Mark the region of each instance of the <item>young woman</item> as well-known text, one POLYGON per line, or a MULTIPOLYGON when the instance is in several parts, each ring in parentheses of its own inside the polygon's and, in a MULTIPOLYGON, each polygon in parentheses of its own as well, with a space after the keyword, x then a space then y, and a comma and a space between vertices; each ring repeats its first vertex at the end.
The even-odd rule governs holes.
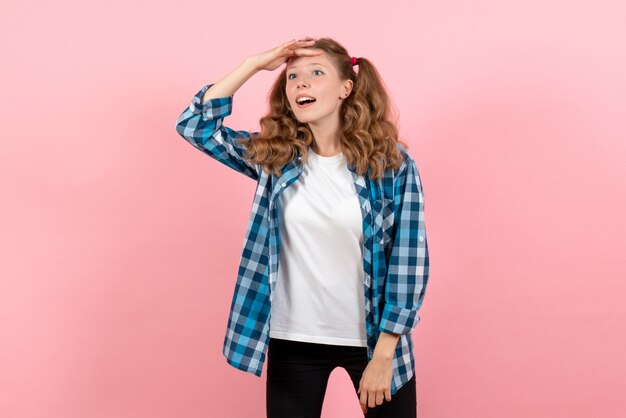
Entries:
POLYGON ((269 418, 320 417, 329 375, 335 367, 343 367, 349 375, 366 417, 416 417, 415 366, 411 333, 417 324, 429 274, 429 262, 424 219, 424 198, 417 166, 398 137, 398 130, 392 119, 389 99, 377 70, 368 59, 351 57, 343 46, 330 38, 308 39, 288 42, 248 58, 217 83, 204 85, 175 123, 177 132, 197 149, 257 182, 222 352, 231 366, 260 376, 267 353, 266 409, 269 418), (273 71, 285 63, 269 94, 269 113, 260 119, 261 132, 236 131, 223 125, 223 119, 231 113, 234 93, 253 75, 262 70, 273 71))

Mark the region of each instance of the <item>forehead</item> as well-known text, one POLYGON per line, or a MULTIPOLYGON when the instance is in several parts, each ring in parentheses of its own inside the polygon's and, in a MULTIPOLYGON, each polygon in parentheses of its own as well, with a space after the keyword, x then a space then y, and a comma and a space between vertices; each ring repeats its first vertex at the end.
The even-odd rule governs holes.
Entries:
POLYGON ((326 67, 326 68, 330 68, 332 65, 326 53, 322 51, 322 54, 313 56, 301 57, 297 57, 289 59, 287 63, 287 70, 294 70, 304 68, 302 67, 312 66, 317 63, 322 65, 326 67))

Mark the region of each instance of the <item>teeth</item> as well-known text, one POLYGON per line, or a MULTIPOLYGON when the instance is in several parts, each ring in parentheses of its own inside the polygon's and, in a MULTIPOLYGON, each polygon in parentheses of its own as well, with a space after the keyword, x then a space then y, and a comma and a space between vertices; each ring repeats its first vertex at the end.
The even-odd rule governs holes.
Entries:
POLYGON ((301 104, 302 103, 305 101, 309 100, 312 101, 316 100, 310 97, 302 97, 298 99, 297 102, 301 104))

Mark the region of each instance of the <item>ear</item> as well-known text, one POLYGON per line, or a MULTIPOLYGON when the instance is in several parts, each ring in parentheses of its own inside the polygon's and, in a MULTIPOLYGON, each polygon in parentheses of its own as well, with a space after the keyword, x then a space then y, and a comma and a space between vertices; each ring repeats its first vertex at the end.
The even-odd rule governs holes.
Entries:
POLYGON ((353 87, 353 83, 352 80, 347 80, 343 83, 341 91, 341 98, 345 99, 346 98, 350 95, 351 92, 353 87))

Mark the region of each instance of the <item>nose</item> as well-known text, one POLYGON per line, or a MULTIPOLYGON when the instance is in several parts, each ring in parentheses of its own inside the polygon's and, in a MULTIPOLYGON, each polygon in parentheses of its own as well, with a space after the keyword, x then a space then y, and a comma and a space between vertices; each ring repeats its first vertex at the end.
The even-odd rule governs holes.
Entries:
POLYGON ((308 80, 304 77, 300 77, 298 81, 297 82, 297 87, 304 86, 308 85, 308 80))

